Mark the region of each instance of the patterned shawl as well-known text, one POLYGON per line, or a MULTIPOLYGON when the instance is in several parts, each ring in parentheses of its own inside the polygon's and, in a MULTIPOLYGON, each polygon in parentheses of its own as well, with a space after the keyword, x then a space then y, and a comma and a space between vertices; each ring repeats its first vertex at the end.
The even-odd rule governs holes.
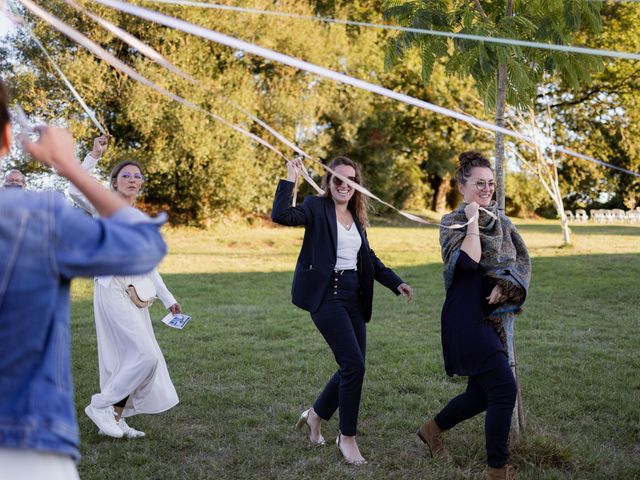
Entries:
MULTIPOLYGON (((519 313, 527 295, 531 273, 531 265, 529 255, 525 244, 512 222, 498 208, 493 200, 487 209, 496 215, 497 220, 483 211, 479 211, 479 228, 482 251, 480 266, 487 272, 487 276, 502 287, 503 292, 508 298, 486 318, 495 326, 511 356, 511 350, 514 314, 519 313)), ((461 246, 466 234, 466 229, 450 229, 440 227, 440 241, 444 266, 444 281, 446 290, 451 284, 461 246)), ((466 204, 462 203, 457 209, 443 217, 441 221, 442 225, 462 224, 467 222, 464 210, 466 204)))

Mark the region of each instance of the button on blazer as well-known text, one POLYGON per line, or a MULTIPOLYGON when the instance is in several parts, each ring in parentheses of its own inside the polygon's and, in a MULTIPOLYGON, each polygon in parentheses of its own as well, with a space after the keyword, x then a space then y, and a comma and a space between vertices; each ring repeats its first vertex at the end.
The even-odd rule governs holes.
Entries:
MULTIPOLYGON (((292 287, 292 303, 301 308, 312 313, 320 307, 324 294, 333 274, 337 258, 337 221, 334 202, 331 197, 307 196, 301 205, 294 207, 289 205, 295 183, 280 179, 275 195, 272 210, 272 220, 276 223, 287 226, 305 226, 305 232, 302 247, 296 264, 292 287)), ((373 288, 374 278, 399 296, 398 286, 405 282, 381 262, 369 245, 365 229, 357 221, 353 222, 363 240, 358 254, 357 265, 365 321, 369 322, 372 312, 373 288)))

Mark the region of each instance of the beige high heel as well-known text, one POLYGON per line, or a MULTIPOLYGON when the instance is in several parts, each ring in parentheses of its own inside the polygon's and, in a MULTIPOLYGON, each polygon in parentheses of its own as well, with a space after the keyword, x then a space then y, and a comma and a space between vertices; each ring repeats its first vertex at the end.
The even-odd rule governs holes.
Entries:
MULTIPOLYGON (((310 434, 311 432, 311 428, 308 422, 309 413, 313 408, 309 408, 302 413, 296 424, 296 429, 302 429, 306 425, 309 429, 310 434)), ((318 446, 322 446, 327 443, 321 434, 318 440, 312 440, 309 436, 309 441, 313 444, 318 446)))
POLYGON ((368 463, 364 458, 352 460, 347 458, 342 451, 341 447, 340 446, 341 437, 341 433, 339 433, 336 439, 336 444, 346 463, 356 466, 369 464, 368 463))

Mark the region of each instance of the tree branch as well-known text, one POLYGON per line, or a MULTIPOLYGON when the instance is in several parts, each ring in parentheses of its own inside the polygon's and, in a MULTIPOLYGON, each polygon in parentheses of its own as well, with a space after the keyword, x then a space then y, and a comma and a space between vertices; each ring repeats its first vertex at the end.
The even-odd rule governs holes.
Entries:
POLYGON ((479 0, 472 0, 473 6, 474 9, 478 12, 485 22, 489 22, 489 19, 484 10, 479 0))
MULTIPOLYGON (((619 93, 627 93, 638 88, 630 84, 635 80, 640 80, 640 67, 632 72, 629 76, 613 84, 605 83, 600 84, 597 88, 590 89, 581 96, 572 100, 563 101, 550 105, 550 109, 555 109, 573 106, 580 104, 588 100, 595 95, 602 92, 619 93)), ((542 98, 548 94, 539 94, 536 98, 542 98)))

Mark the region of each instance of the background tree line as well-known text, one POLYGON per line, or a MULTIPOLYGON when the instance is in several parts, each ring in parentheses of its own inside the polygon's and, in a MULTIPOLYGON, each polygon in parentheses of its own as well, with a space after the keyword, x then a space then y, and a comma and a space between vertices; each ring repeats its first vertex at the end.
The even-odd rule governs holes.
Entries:
MULTIPOLYGON (((337 155, 348 155, 363 164, 370 189, 399 207, 443 211, 457 203, 452 175, 458 152, 474 148, 491 155, 494 137, 465 124, 230 49, 87 2, 82 5, 140 38, 206 85, 201 89, 163 70, 60 1, 50 1, 44 7, 160 85, 277 144, 275 140, 228 104, 227 98, 265 120, 317 158, 325 160, 337 155)), ((148 176, 144 199, 151 209, 169 209, 176 223, 203 225, 221 216, 268 212, 276 182, 285 172, 284 162, 271 152, 200 113, 185 108, 124 77, 80 47, 32 17, 24 15, 55 60, 114 136, 102 170, 125 158, 142 161, 148 176)), ((316 22, 144 3, 146 7, 357 77, 484 119, 490 119, 472 75, 448 76, 446 54, 434 61, 429 81, 423 84, 420 52, 407 51, 401 64, 385 70, 385 47, 394 34, 380 30, 327 24, 316 22)), ((571 88, 560 78, 545 76, 546 90, 554 96, 557 142, 633 170, 639 170, 637 128, 640 68, 635 63, 608 60, 593 81, 580 88, 571 88)), ((15 98, 30 116, 46 122, 63 118, 80 143, 82 156, 98 133, 26 33, 19 32, 6 39, 0 51, 3 76, 15 98)), ((612 201, 629 205, 638 201, 638 180, 580 161, 566 160, 561 171, 569 207, 596 201, 602 192, 610 192, 612 201)), ((638 40, 631 26, 638 25, 640 6, 612 4, 602 10, 603 35, 583 39, 589 45, 638 51, 638 40)), ((279 1, 277 10, 383 23, 384 2, 310 1, 279 1)), ((507 210, 524 216, 551 207, 534 178, 517 171, 507 176, 507 210)), ((255 0, 241 3, 257 8, 274 9, 271 1, 255 0)), ((26 171, 35 168, 30 164, 22 164, 26 171)))

